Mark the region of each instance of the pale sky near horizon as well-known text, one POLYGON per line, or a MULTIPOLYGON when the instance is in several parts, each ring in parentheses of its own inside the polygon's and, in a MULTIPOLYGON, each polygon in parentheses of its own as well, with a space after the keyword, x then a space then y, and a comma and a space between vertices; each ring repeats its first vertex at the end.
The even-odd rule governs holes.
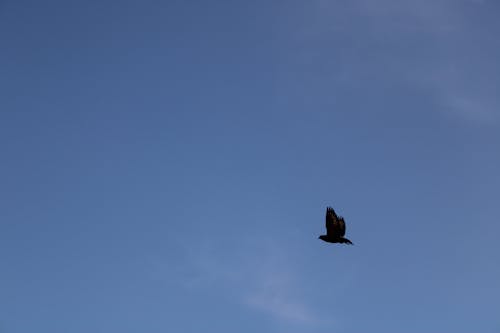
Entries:
POLYGON ((0 12, 0 333, 196 332, 500 333, 500 253, 498 209, 500 205, 500 19, 500 2, 491 0, 195 1, 61 1, 2 0, 0 12), (331 205, 347 220, 347 236, 355 246, 330 245, 317 239, 324 231, 325 208, 331 205))

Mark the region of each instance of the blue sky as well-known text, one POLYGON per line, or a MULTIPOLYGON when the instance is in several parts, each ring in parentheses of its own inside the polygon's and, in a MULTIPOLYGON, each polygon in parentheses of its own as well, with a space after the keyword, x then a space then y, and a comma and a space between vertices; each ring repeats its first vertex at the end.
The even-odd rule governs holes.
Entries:
POLYGON ((499 2, 486 0, 278 1, 5 1, 0 2, 0 149, 2 156, 0 167, 0 332, 36 332, 410 332, 500 332, 500 252, 498 214, 500 195, 500 83, 499 2), (347 219, 347 235, 356 245, 351 247, 327 244, 316 238, 324 232, 324 211, 329 204, 347 219))

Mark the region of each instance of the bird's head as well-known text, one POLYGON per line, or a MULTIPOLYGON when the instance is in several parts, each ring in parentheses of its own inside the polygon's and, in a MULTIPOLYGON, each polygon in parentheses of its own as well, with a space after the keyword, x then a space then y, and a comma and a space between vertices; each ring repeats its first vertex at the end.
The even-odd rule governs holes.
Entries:
POLYGON ((326 235, 322 235, 318 236, 318 239, 325 240, 326 239, 326 235))

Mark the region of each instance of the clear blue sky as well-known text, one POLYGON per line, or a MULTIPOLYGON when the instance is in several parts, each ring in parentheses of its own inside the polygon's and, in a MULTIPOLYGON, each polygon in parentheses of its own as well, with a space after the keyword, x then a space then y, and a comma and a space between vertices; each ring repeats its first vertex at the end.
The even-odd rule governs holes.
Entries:
POLYGON ((495 0, 213 1, 61 1, 0 1, 0 331, 4 333, 261 332, 500 333, 500 253, 498 209, 500 205, 500 41, 499 2, 495 0), (356 245, 351 247, 324 243, 316 238, 324 232, 325 206, 331 205, 347 219, 347 235, 356 245))

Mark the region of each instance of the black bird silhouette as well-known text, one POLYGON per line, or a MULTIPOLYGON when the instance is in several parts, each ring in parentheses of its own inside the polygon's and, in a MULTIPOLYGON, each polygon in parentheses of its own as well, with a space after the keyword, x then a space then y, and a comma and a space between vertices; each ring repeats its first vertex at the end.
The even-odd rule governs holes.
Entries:
POLYGON ((346 229, 345 224, 344 218, 342 216, 338 216, 335 212, 333 208, 327 206, 326 215, 326 219, 325 221, 327 233, 328 234, 319 236, 318 238, 326 242, 333 243, 339 243, 354 244, 350 240, 344 237, 346 229))

